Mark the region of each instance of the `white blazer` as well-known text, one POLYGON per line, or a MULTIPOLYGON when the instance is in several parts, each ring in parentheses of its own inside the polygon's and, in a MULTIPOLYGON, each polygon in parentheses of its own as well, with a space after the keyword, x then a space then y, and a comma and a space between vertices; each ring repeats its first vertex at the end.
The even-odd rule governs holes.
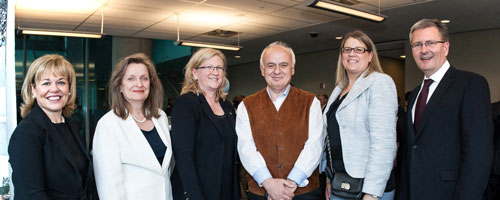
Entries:
POLYGON ((133 200, 137 199, 168 200, 172 199, 170 176, 173 170, 173 165, 172 148, 168 125, 167 115, 162 110, 160 118, 151 118, 160 137, 167 148, 165 154, 163 162, 161 166, 150 146, 140 129, 130 115, 125 121, 113 113, 113 111, 110 111, 100 119, 97 125, 93 142, 93 159, 96 182, 99 196, 101 200, 133 200))
MULTIPOLYGON (((336 116, 339 126, 343 158, 346 171, 350 176, 357 178, 365 178, 363 188, 363 193, 373 194, 378 196, 382 196, 391 172, 396 154, 396 132, 397 110, 397 94, 395 84, 391 77, 385 74, 374 72, 366 77, 364 72, 357 80, 337 110, 336 116)), ((327 105, 328 110, 332 103, 338 98, 342 91, 341 87, 337 86, 332 93, 327 105)), ((328 119, 326 115, 328 111, 324 110, 324 124, 327 125, 328 119)))

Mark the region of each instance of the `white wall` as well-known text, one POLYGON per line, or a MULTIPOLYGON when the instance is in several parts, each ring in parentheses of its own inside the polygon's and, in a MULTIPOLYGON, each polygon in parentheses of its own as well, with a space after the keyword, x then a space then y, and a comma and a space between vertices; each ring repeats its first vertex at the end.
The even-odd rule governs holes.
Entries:
MULTIPOLYGON (((488 30, 485 30, 461 33, 454 34, 450 34, 450 51, 448 57, 450 64, 459 69, 474 72, 480 74, 486 78, 489 84, 492 102, 500 101, 500 29, 492 29, 488 30)), ((417 67, 411 54, 411 48, 409 48, 409 44, 407 44, 406 51, 407 58, 405 64, 406 73, 405 78, 406 91, 412 90, 423 80, 423 74, 417 67)))

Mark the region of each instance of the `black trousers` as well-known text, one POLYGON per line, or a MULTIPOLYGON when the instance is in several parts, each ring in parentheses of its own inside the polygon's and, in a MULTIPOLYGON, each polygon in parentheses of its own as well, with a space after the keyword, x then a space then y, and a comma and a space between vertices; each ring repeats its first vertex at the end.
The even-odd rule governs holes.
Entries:
POLYGON ((489 180, 488 185, 486 190, 485 195, 486 200, 496 200, 500 199, 500 175, 491 174, 489 178, 489 180))
MULTIPOLYGON (((294 197, 293 200, 317 200, 321 199, 322 198, 320 197, 325 195, 321 193, 321 189, 319 188, 316 189, 310 192, 299 195, 294 197)), ((248 194, 248 200, 268 200, 263 196, 257 195, 250 192, 248 194)))

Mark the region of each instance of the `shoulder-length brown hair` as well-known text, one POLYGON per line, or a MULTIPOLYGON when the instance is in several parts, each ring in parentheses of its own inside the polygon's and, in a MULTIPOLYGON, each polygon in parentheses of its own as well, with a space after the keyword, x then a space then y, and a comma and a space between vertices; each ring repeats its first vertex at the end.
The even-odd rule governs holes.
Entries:
MULTIPOLYGON (((215 56, 220 57, 223 63, 225 69, 227 61, 224 54, 220 51, 215 49, 208 48, 204 48, 197 51, 191 58, 185 67, 185 74, 182 91, 181 90, 181 95, 187 93, 192 92, 199 96, 200 93, 204 94, 204 93, 199 86, 197 80, 195 80, 192 74, 192 69, 196 69, 198 67, 204 62, 209 59, 215 56)), ((224 89, 226 82, 226 74, 224 69, 224 78, 216 93, 216 101, 220 98, 225 100, 227 93, 224 93, 224 89)))
POLYGON ((115 67, 110 78, 109 83, 108 95, 111 108, 117 116, 121 117, 122 119, 126 119, 128 115, 127 107, 129 106, 129 102, 125 99, 120 91, 120 87, 122 83, 123 78, 127 69, 129 65, 133 63, 140 64, 144 64, 147 68, 150 80, 150 91, 148 96, 144 102, 143 109, 146 118, 150 119, 153 117, 157 118, 160 117, 159 109, 161 109, 163 104, 163 89, 153 62, 145 54, 141 53, 136 53, 121 59, 119 63, 115 67))
POLYGON ((27 116, 37 100, 33 97, 33 95, 31 87, 36 87, 36 82, 41 81, 42 75, 46 72, 61 76, 65 76, 67 78, 69 86, 69 93, 68 100, 62 110, 62 114, 66 117, 69 118, 76 106, 75 104, 76 94, 76 78, 74 69, 70 62, 69 62, 63 57, 59 55, 55 54, 48 54, 34 60, 30 66, 27 73, 22 86, 21 90, 23 102, 20 107, 21 115, 23 118, 27 116))
POLYGON ((348 84, 348 80, 347 73, 343 65, 342 60, 342 48, 344 48, 345 43, 349 38, 353 38, 358 40, 365 44, 368 52, 372 52, 373 54, 372 60, 370 61, 366 70, 365 69, 365 73, 364 78, 374 72, 384 73, 381 67, 377 52, 376 47, 372 40, 363 31, 357 30, 352 32, 348 33, 344 36, 340 46, 337 66, 336 77, 336 81, 335 86, 339 85, 343 90, 348 84))

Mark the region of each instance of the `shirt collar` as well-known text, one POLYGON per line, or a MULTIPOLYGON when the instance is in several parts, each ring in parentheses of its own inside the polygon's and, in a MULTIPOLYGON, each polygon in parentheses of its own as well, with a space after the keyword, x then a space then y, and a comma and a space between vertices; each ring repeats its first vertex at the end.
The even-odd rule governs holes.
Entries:
MULTIPOLYGON (((278 96, 278 98, 286 98, 290 90, 290 84, 288 84, 288 85, 283 93, 278 96)), ((272 97, 269 90, 269 87, 266 87, 266 90, 270 98, 272 99, 272 97)))
MULTIPOLYGON (((434 83, 439 83, 442 78, 443 78, 445 74, 448 70, 450 67, 450 65, 447 59, 443 65, 442 65, 438 71, 429 77, 428 77, 428 79, 432 79, 434 83)), ((424 76, 424 80, 427 79, 427 77, 424 76)))

